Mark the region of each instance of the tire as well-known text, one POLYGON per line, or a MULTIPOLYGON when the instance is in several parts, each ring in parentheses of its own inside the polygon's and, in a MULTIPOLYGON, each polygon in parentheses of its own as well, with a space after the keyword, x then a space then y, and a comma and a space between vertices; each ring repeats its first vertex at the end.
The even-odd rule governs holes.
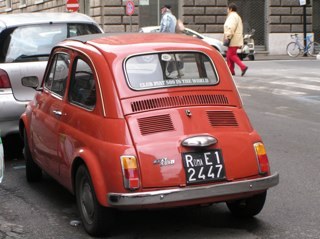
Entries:
POLYGON ((83 226, 89 235, 94 236, 105 236, 114 225, 115 216, 115 212, 110 208, 106 208, 100 205, 97 200, 94 188, 92 183, 91 178, 87 169, 83 164, 78 169, 76 173, 75 191, 77 204, 81 217, 83 226))
POLYGON ((288 55, 291 57, 296 57, 300 54, 300 50, 299 45, 295 42, 290 42, 287 46, 286 50, 288 55))
POLYGON ((11 134, 2 138, 3 145, 4 151, 4 158, 7 159, 19 159, 23 158, 23 140, 20 136, 19 134, 11 134))
POLYGON ((255 60, 255 56, 254 55, 250 55, 248 56, 249 60, 254 61, 255 60))
POLYGON ((266 191, 262 193, 248 198, 225 203, 226 204, 232 214, 239 217, 252 217, 258 214, 262 210, 265 203, 267 193, 266 191))
POLYGON ((23 155, 24 155, 26 166, 26 177, 28 182, 36 182, 41 181, 42 177, 42 170, 34 161, 31 154, 28 142, 27 134, 25 128, 24 131, 23 138, 24 142, 23 155))
POLYGON ((307 51, 308 55, 313 56, 317 56, 319 54, 320 50, 320 44, 316 42, 313 42, 309 43, 309 44, 307 48, 307 51))

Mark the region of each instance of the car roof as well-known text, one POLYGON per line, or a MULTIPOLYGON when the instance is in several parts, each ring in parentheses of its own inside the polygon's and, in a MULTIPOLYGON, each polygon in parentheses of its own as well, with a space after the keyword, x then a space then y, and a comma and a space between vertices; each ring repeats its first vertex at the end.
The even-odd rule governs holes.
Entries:
POLYGON ((79 41, 85 44, 89 44, 101 49, 103 49, 105 45, 121 48, 128 51, 134 51, 135 45, 140 49, 142 48, 147 49, 149 44, 150 48, 156 49, 154 48, 158 47, 160 51, 164 46, 169 47, 177 47, 182 45, 180 44, 185 44, 184 47, 188 45, 194 48, 209 47, 211 46, 198 39, 183 34, 167 33, 147 33, 149 34, 141 33, 105 33, 103 34, 93 34, 74 37, 65 40, 66 43, 74 41, 79 41), (162 46, 159 45, 162 44, 162 46))
POLYGON ((5 14, 0 14, 0 23, 3 27, 8 28, 26 25, 38 24, 43 23, 67 23, 65 22, 72 23, 94 23, 96 24, 90 17, 84 14, 78 13, 72 13, 52 12, 35 12, 31 13, 27 13, 5 14))
MULTIPOLYGON (((125 60, 131 57, 138 55, 175 52, 180 52, 184 54, 188 52, 201 53, 207 55, 212 59, 216 59, 216 64, 225 65, 225 61, 217 51, 213 49, 210 45, 200 39, 185 35, 186 34, 164 33, 146 33, 121 33, 117 34, 111 33, 87 35, 69 38, 55 46, 52 52, 52 56, 56 53, 60 53, 62 49, 60 48, 65 48, 80 52, 82 56, 85 55, 91 59, 96 68, 103 69, 105 72, 105 60, 108 64, 110 68, 111 66, 115 74, 122 68, 125 60)), ((147 91, 143 93, 139 91, 135 92, 126 87, 125 81, 118 80, 117 82, 120 98, 149 94, 147 91)))

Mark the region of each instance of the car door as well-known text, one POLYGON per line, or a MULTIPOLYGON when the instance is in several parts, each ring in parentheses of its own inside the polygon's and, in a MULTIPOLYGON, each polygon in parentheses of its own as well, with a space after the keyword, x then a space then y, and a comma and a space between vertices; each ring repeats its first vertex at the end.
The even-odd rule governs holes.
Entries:
POLYGON ((67 81, 69 72, 70 56, 66 53, 62 52, 54 55, 53 60, 49 62, 47 74, 45 76, 42 94, 38 95, 37 101, 38 105, 32 116, 32 136, 34 143, 34 153, 39 164, 50 174, 59 174, 59 165, 60 157, 58 149, 59 137, 59 131, 61 122, 61 118, 68 116, 63 110, 63 101, 66 90, 67 81))
POLYGON ((96 112, 96 103, 97 99, 95 73, 88 62, 90 62, 86 57, 75 52, 73 52, 73 57, 70 78, 70 82, 64 105, 64 112, 68 113, 61 118, 61 124, 59 129, 60 137, 58 150, 61 154, 60 169, 60 180, 67 182, 70 178, 71 166, 75 152, 80 148, 84 146, 86 141, 88 141, 93 134, 94 127, 91 126, 99 121, 95 119, 100 118, 96 112))

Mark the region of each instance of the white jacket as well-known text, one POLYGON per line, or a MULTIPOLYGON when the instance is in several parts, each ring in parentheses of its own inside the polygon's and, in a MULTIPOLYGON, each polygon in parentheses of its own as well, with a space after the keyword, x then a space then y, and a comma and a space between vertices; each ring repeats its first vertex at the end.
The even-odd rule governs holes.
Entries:
POLYGON ((229 38, 227 39, 231 39, 230 46, 236 46, 240 47, 243 46, 243 25, 241 17, 239 16, 237 12, 233 12, 233 11, 228 14, 228 15, 224 25, 224 39, 229 38))
POLYGON ((160 25, 160 32, 168 32, 175 33, 176 29, 176 25, 177 21, 176 17, 174 16, 170 10, 167 10, 162 17, 160 25))

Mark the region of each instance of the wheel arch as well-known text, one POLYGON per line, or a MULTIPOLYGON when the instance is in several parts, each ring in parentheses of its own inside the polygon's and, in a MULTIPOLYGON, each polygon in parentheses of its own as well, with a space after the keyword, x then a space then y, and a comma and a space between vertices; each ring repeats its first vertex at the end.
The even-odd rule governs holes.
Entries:
MULTIPOLYGON (((28 123, 28 119, 25 115, 25 117, 21 117, 19 120, 19 132, 20 138, 22 139, 23 145, 24 143, 24 133, 26 132, 27 135, 30 136, 30 127, 28 123)), ((31 143, 30 141, 29 145, 31 143)))
POLYGON ((71 171, 72 187, 72 191, 75 195, 76 185, 76 175, 77 171, 81 165, 84 165, 87 169, 89 173, 95 192, 98 202, 103 206, 108 206, 107 202, 106 197, 108 190, 104 175, 101 169, 102 169, 99 162, 96 157, 92 152, 84 150, 81 150, 81 154, 75 157, 73 161, 71 171))

